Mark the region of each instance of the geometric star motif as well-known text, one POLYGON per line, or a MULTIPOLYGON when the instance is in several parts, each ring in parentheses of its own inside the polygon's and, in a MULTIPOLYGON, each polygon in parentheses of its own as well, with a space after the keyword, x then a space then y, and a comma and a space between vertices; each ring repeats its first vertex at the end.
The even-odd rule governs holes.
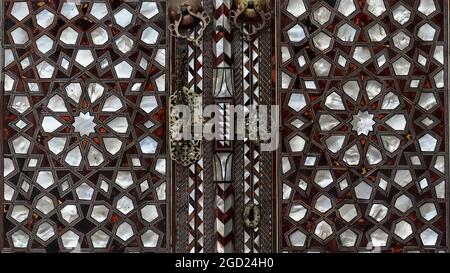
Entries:
POLYGON ((91 116, 89 112, 84 113, 80 112, 79 116, 74 118, 76 122, 72 123, 75 128, 74 132, 79 132, 81 136, 85 135, 89 136, 90 133, 94 133, 96 124, 94 121, 94 116, 91 116))
POLYGON ((351 125, 353 126, 352 130, 357 131, 358 136, 359 135, 363 134, 367 136, 369 132, 373 131, 373 126, 376 122, 373 119, 374 115, 368 113, 368 111, 363 112, 359 111, 357 115, 353 115, 353 120, 351 121, 351 125))

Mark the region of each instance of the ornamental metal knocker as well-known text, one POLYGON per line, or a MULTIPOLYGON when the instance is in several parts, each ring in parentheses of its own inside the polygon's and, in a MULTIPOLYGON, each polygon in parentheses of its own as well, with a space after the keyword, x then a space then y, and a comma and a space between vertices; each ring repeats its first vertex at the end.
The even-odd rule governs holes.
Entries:
POLYGON ((170 15, 172 22, 168 27, 169 30, 172 36, 177 38, 181 38, 193 43, 196 46, 198 46, 201 39, 206 28, 210 22, 210 18, 206 11, 202 11, 201 5, 198 3, 199 1, 190 0, 186 0, 183 4, 177 3, 182 1, 173 1, 172 5, 169 9, 170 15), (193 34, 193 31, 197 25, 201 25, 201 29, 197 32, 193 34))
POLYGON ((186 140, 182 139, 180 132, 182 128, 180 127, 181 123, 179 122, 180 118, 172 115, 174 106, 179 105, 184 105, 188 106, 190 111, 193 115, 191 120, 194 125, 203 123, 203 119, 201 115, 201 95, 197 94, 191 89, 184 87, 179 90, 176 90, 169 98, 169 113, 171 113, 169 120, 169 124, 170 128, 169 133, 169 148, 171 159, 180 164, 186 167, 201 159, 202 155, 202 142, 199 140, 186 140))
POLYGON ((237 27, 247 40, 251 40, 251 38, 260 32, 267 24, 271 17, 271 11, 267 12, 267 5, 266 0, 235 0, 235 6, 237 6, 237 9, 230 12, 230 16, 232 24, 237 27), (252 31, 245 31, 242 27, 246 25, 252 26, 252 31))
POLYGON ((260 222, 261 216, 261 212, 259 206, 251 202, 246 205, 244 209, 243 216, 244 224, 248 227, 246 228, 254 229, 258 227, 260 222))

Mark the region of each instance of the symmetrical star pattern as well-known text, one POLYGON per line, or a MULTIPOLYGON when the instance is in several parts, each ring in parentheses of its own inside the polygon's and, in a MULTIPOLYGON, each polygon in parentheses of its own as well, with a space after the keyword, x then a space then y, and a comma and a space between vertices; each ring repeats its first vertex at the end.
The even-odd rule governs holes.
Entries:
POLYGON ((434 0, 394 1, 372 0, 309 1, 305 0, 283 0, 280 15, 281 21, 280 80, 283 125, 280 175, 282 191, 280 195, 281 213, 281 250, 294 252, 307 251, 333 252, 338 251, 358 252, 363 251, 395 252, 420 251, 438 252, 446 248, 446 180, 447 114, 444 76, 447 72, 443 66, 446 62, 445 21, 447 1, 434 0))
POLYGON ((4 248, 13 251, 85 252, 98 251, 126 252, 131 251, 166 251, 168 247, 166 232, 167 226, 166 180, 165 122, 166 86, 165 1, 2 1, 4 16, 4 38, 3 42, 4 66, 4 140, 4 211, 4 248))
POLYGON ((74 131, 80 133, 81 136, 88 136, 96 130, 94 129, 96 125, 94 121, 94 117, 90 115, 89 111, 86 113, 80 113, 79 116, 78 116, 74 118, 75 122, 73 123, 74 131))

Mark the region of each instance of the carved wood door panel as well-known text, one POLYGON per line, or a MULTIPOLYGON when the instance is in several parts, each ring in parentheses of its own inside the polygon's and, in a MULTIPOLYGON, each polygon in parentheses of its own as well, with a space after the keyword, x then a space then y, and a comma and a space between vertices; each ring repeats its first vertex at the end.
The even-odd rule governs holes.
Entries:
POLYGON ((443 0, 394 1, 390 0, 110 0, 29 0, 6 0, 1 2, 1 104, 2 112, 0 157, 5 170, 0 182, 0 202, 3 212, 0 222, 0 250, 6 252, 188 252, 194 253, 329 252, 441 252, 449 249, 448 216, 448 117, 447 100, 448 2, 443 0), (173 115, 181 104, 191 113, 192 140, 179 139, 178 126, 185 116, 173 115), (264 148, 271 140, 278 145, 272 150, 264 148))
POLYGON ((167 71, 166 5, 164 1, 2 1, 2 54, 3 58, 2 129, 4 175, 1 189, 3 210, 1 247, 5 251, 57 252, 74 251, 110 251, 114 252, 149 251, 168 252, 170 248, 168 233, 170 227, 167 190, 168 186, 166 135, 167 71))
POLYGON ((281 0, 279 16, 280 24, 278 30, 282 32, 281 42, 278 48, 281 59, 279 63, 279 83, 282 111, 282 144, 279 155, 281 160, 279 201, 280 207, 280 250, 293 252, 308 251, 353 251, 395 252, 418 251, 438 252, 448 250, 448 159, 447 30, 448 1, 421 0, 413 1, 354 0, 324 1, 281 0))

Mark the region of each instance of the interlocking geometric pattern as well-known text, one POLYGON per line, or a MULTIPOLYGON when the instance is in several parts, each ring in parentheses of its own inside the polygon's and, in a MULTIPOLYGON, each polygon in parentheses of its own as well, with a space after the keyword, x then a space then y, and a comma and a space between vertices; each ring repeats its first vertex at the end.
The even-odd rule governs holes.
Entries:
POLYGON ((166 142, 165 138, 166 72, 165 1, 110 1, 3 1, 4 23, 3 51, 4 57, 3 131, 4 173, 4 249, 54 252, 62 251, 168 251, 166 188, 166 142))
POLYGON ((371 0, 356 1, 352 0, 326 1, 286 0, 282 2, 280 15, 282 35, 280 53, 280 82, 283 126, 280 175, 281 231, 281 251, 370 251, 397 252, 417 250, 435 252, 446 248, 447 212, 446 199, 447 133, 446 84, 447 72, 444 66, 447 62, 446 26, 447 2, 438 0, 393 1, 371 0))
MULTIPOLYGON (((37 0, 4 0, 0 7, 2 31, 1 41, 2 153, 4 172, 0 186, 2 214, 0 221, 0 250, 7 252, 141 252, 145 251, 214 252, 439 252, 448 250, 448 117, 447 100, 448 2, 443 0, 290 0, 266 1, 271 17, 264 28, 250 38, 242 35, 256 28, 250 24, 231 25, 230 14, 239 0, 203 0, 198 2, 211 19, 199 44, 166 35, 166 26, 171 20, 164 0, 37 0), (169 160, 167 125, 169 91, 181 90, 184 86, 201 96, 203 105, 217 104, 220 114, 227 114, 229 105, 281 105, 280 148, 274 153, 263 151, 259 142, 249 139, 230 141, 230 117, 218 117, 222 125, 216 128, 223 138, 202 142, 201 159, 186 167, 169 160), (251 227, 245 225, 243 212, 251 203, 261 210, 259 226, 251 227)), ((192 28, 191 38, 200 34, 198 26, 192 28)))

